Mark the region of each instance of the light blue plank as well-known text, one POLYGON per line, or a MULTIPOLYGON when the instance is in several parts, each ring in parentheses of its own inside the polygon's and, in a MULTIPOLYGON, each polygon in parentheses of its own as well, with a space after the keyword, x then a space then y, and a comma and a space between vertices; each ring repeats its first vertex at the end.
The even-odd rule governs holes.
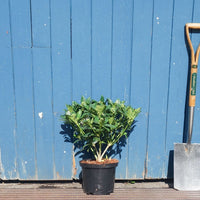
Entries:
POLYGON ((191 22, 192 18, 192 13, 193 5, 190 0, 185 0, 183 1, 175 1, 174 8, 173 26, 172 39, 171 55, 170 64, 170 73, 169 94, 168 107, 167 120, 167 124, 166 147, 166 167, 168 167, 167 176, 171 178, 173 175, 173 154, 171 154, 174 148, 174 143, 183 143, 184 120, 186 99, 187 77, 189 66, 188 54, 187 52, 184 29, 186 23, 191 22))
POLYGON ((96 1, 92 1, 92 64, 93 68, 92 75, 92 92, 93 98, 99 99, 101 95, 105 96, 105 98, 106 98, 110 97, 111 93, 111 63, 112 33, 112 1, 108 1, 104 0, 102 1, 98 1, 94 0, 96 1))
POLYGON ((165 164, 166 156, 165 149, 166 135, 166 118, 168 98, 169 65, 170 50, 171 32, 172 23, 173 5, 173 1, 156 0, 154 3, 153 28, 153 32, 152 49, 151 74, 150 104, 149 117, 148 142, 147 167, 148 167, 146 177, 148 178, 153 177, 155 178, 166 177, 166 168, 165 164))
POLYGON ((50 50, 45 48, 33 48, 33 62, 34 84, 34 95, 35 109, 36 131, 36 150, 38 177, 38 179, 54 179, 55 175, 54 166, 54 159, 53 161, 54 155, 53 146, 54 142, 53 127, 52 104, 52 96, 51 73, 50 50))
MULTIPOLYGON (((83 0, 73 0, 72 3, 72 60, 73 74, 72 78, 73 90, 72 96, 73 100, 80 101, 81 96, 83 95, 86 97, 92 96, 91 91, 91 1, 89 0, 81 1, 83 0)), ((80 167, 78 162, 78 158, 77 156, 76 162, 76 166, 78 170, 77 173, 77 178, 79 175, 80 171, 80 167)))
MULTIPOLYGON (((115 100, 117 99, 124 100, 129 104, 130 80, 131 67, 131 63, 132 33, 132 23, 133 1, 129 0, 130 1, 125 1, 113 1, 113 36, 112 59, 112 99, 115 100)), ((122 149, 121 158, 116 173, 117 178, 128 178, 128 147, 127 145, 122 149)))
MULTIPOLYGON (((196 98, 196 103, 194 119, 194 125, 193 133, 192 142, 199 143, 200 143, 200 126, 199 122, 200 116, 200 89, 199 85, 200 81, 200 71, 198 66, 197 83, 196 98)), ((197 48, 200 43, 200 32, 198 31, 193 31, 191 34, 192 42, 195 52, 197 48)), ((200 1, 196 1, 195 0, 194 5, 193 22, 198 23, 199 23, 200 11, 199 13, 200 5, 200 1)))
POLYGON ((13 37, 12 36, 13 42, 13 47, 30 47, 31 45, 31 33, 30 14, 30 0, 22 0, 20 1, 10 0, 11 12, 12 29, 13 37))
POLYGON ((33 105, 33 96, 32 73, 32 65, 31 50, 22 48, 15 48, 13 52, 14 54, 15 89, 16 99, 17 127, 16 134, 17 148, 17 152, 18 156, 17 161, 18 170, 20 179, 28 179, 28 180, 36 178, 35 157, 35 135, 34 128, 33 105))
POLYGON ((133 33, 132 69, 131 78, 131 105, 136 108, 141 107, 142 111, 136 119, 136 126, 133 132, 129 138, 129 178, 144 178, 145 174, 145 162, 146 152, 147 136, 148 124, 149 94, 150 68, 151 44, 152 20, 153 2, 144 0, 135 0, 134 3, 133 33))
POLYGON ((1 123, 0 130, 0 178, 5 179, 16 179, 17 177, 17 165, 16 161, 15 140, 15 136, 16 132, 15 125, 15 108, 14 104, 13 83, 13 77, 12 64, 11 59, 12 61, 10 48, 1 48, 0 46, 0 57, 5 59, 0 59, 0 114, 1 123))
POLYGON ((51 10, 52 8, 51 14, 52 22, 51 20, 52 33, 51 31, 52 37, 52 58, 53 80, 53 99, 54 105, 53 110, 54 108, 55 130, 55 159, 56 175, 56 179, 71 179, 72 175, 72 143, 68 143, 64 142, 64 137, 59 133, 64 131, 61 126, 62 122, 59 115, 64 114, 65 104, 70 104, 71 100, 71 72, 70 49, 70 1, 66 0, 56 1, 58 0, 51 0, 51 10))
POLYGON ((32 0, 31 3, 32 22, 32 32, 33 46, 36 47, 50 47, 50 23, 49 6, 49 1, 47 0, 40 0, 39 2, 37 1, 32 0))
POLYGON ((10 24, 9 19, 9 1, 7 0, 0 0, 0 6, 1 4, 0 9, 0 47, 9 47, 11 46, 10 37, 10 27, 9 22, 10 24))

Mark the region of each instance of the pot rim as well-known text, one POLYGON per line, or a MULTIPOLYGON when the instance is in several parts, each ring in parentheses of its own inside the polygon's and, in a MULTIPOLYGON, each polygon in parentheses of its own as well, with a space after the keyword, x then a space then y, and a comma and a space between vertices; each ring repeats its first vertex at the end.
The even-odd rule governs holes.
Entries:
POLYGON ((88 162, 92 160, 82 160, 79 162, 81 167, 84 168, 110 168, 117 167, 119 161, 116 159, 111 159, 111 162, 104 162, 100 163, 102 162, 96 162, 96 164, 94 160, 94 162, 88 162))

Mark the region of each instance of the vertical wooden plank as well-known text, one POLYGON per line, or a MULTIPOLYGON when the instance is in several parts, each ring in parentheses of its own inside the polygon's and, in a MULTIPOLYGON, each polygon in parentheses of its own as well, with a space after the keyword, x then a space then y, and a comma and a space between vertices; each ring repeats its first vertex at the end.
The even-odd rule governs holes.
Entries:
POLYGON ((12 0, 10 1, 11 9, 11 16, 12 24, 13 42, 13 47, 30 47, 31 45, 31 33, 30 14, 30 0, 21 0, 20 2, 18 1, 12 0))
POLYGON ((50 50, 45 48, 33 48, 33 62, 34 84, 35 108, 36 132, 36 150, 38 173, 38 178, 43 180, 48 179, 54 179, 54 169, 53 150, 53 146, 54 142, 53 137, 53 129, 52 106, 52 92, 51 77, 51 73, 50 50))
POLYGON ((173 7, 173 0, 167 1, 154 0, 153 30, 152 49, 151 72, 151 83, 150 98, 149 122, 148 139, 148 155, 147 160, 148 170, 146 176, 148 178, 154 177, 155 178, 166 177, 165 155, 166 131, 166 120, 168 93, 169 69, 170 44, 171 38, 171 30, 173 7))
POLYGON ((31 0, 31 4, 32 20, 32 30, 33 46, 38 47, 50 47, 50 33, 49 35, 50 29, 50 25, 49 6, 49 1, 45 0, 40 0, 39 2, 37 1, 31 0))
POLYGON ((1 48, 5 47, 9 47, 11 46, 10 35, 9 17, 8 8, 9 10, 8 5, 8 0, 0 0, 0 25, 1 23, 0 30, 0 46, 1 48))
POLYGON ((174 143, 183 143, 184 120, 186 99, 187 79, 187 75, 190 64, 189 63, 185 37, 185 31, 184 33, 185 24, 192 21, 192 15, 193 5, 192 1, 188 0, 184 0, 182 1, 174 1, 174 7, 173 28, 171 45, 172 45, 171 49, 170 70, 170 76, 168 104, 167 123, 166 148, 166 166, 168 166, 167 176, 170 178, 173 176, 173 154, 172 152, 174 148, 174 143))
MULTIPOLYGON (((132 22, 133 2, 132 0, 126 1, 113 1, 113 33, 112 68, 112 99, 115 100, 117 99, 124 100, 128 103, 130 103, 129 100, 130 84, 131 62, 132 30, 132 22)), ((128 178, 128 148, 127 143, 124 149, 122 146, 121 158, 117 170, 117 178, 128 178)))
POLYGON ((16 115, 17 125, 16 132, 17 154, 17 164, 19 176, 20 179, 35 179, 35 142, 33 112, 33 104, 32 77, 31 50, 23 47, 31 47, 30 9, 30 1, 24 0, 20 3, 12 0, 10 2, 12 33, 13 58, 14 71, 15 83, 16 107, 16 115), (21 47, 23 48, 16 48, 21 47))
MULTIPOLYGON (((14 104, 13 85, 13 80, 12 61, 10 48, 4 48, 0 47, 0 56, 5 59, 0 59, 0 111, 1 109, 0 116, 1 121, 0 134, 1 138, 0 139, 0 178, 3 179, 13 179, 17 178, 17 169, 15 145, 15 138, 14 136, 16 132, 15 125, 15 108, 14 104)), ((8 13, 8 6, 7 8, 7 15, 8 13)))
POLYGON ((0 96, 1 94, 0 109, 1 111, 0 118, 3 123, 1 124, 0 133, 1 137, 0 142, 0 177, 3 179, 10 179, 17 178, 18 175, 17 170, 16 144, 15 135, 16 137, 16 118, 15 101, 13 69, 13 60, 12 56, 13 56, 11 48, 12 47, 11 30, 11 21, 10 16, 11 18, 10 7, 10 2, 8 1, 1 1, 0 14, 1 19, 0 20, 0 25, 1 23, 0 30, 0 54, 2 58, 0 62, 0 96))
POLYGON ((1 111, 3 115, 0 117, 3 123, 1 127, 1 132, 0 149, 1 147, 0 154, 0 175, 4 179, 13 179, 18 178, 17 163, 16 140, 16 114, 15 87, 14 82, 13 59, 12 29, 11 16, 11 9, 9 1, 4 1, 1 8, 6 10, 1 10, 5 21, 5 25, 3 22, 3 28, 5 28, 8 30, 6 32, 8 36, 4 37, 5 41, 4 46, 0 48, 0 53, 3 59, 0 65, 0 71, 1 83, 0 81, 1 89, 0 93, 1 95, 1 111))
POLYGON ((132 14, 133 2, 130 0, 128 1, 114 1, 113 4, 113 39, 112 62, 112 98, 115 99, 119 98, 124 100, 127 101, 129 100, 130 78, 130 63, 131 57, 130 53, 131 51, 132 23, 132 14))
POLYGON ((108 1, 104 0, 102 1, 98 1, 94 0, 96 1, 92 1, 92 64, 93 68, 92 75, 92 92, 93 98, 98 99, 99 99, 101 95, 105 96, 105 98, 106 98, 110 97, 111 93, 111 63, 112 33, 112 1, 108 1))
POLYGON ((51 0, 51 24, 52 46, 52 58, 53 80, 53 99, 54 105, 53 110, 54 108, 55 128, 55 157, 56 175, 56 179, 71 179, 72 175, 72 144, 64 142, 64 137, 60 132, 64 131, 61 126, 62 123, 60 119, 60 115, 63 114, 65 108, 65 104, 70 104, 71 100, 71 69, 70 46, 70 1, 66 0, 56 1, 58 0, 51 0))
POLYGON ((51 25, 50 20, 51 14, 49 1, 43 0, 39 3, 36 1, 31 1, 32 25, 32 42, 34 47, 32 51, 33 51, 33 63, 34 85, 35 116, 36 130, 36 152, 38 179, 54 179, 55 177, 54 149, 54 122, 53 115, 52 84, 52 68, 51 57, 52 53, 50 48, 51 46, 51 35, 50 31, 51 25))
POLYGON ((84 1, 76 0, 72 2, 72 50, 73 78, 73 99, 78 100, 80 100, 81 95, 87 96, 85 97, 91 96, 91 1, 89 0, 84 1))
POLYGON ((35 134, 34 129, 33 106, 33 92, 32 77, 31 50, 22 48, 15 48, 13 52, 14 56, 14 61, 15 83, 15 90, 16 96, 17 128, 16 132, 17 150, 18 155, 17 162, 18 170, 20 179, 28 179, 28 180, 36 178, 35 157, 35 134))
MULTIPOLYGON (((89 0, 82 1, 80 0, 73 0, 72 3, 72 63, 73 73, 72 77, 73 91, 72 96, 73 100, 79 101, 82 95, 86 97, 90 97, 92 95, 91 92, 91 31, 92 33, 91 26, 91 1, 89 0)), ((77 157, 76 164, 76 168, 78 169, 77 173, 77 177, 79 175, 80 169, 78 162, 78 158, 77 157)))
POLYGON ((153 1, 139 0, 134 0, 133 32, 132 63, 131 84, 131 105, 136 108, 141 107, 141 112, 136 120, 136 125, 132 133, 129 138, 129 168, 128 166, 129 174, 129 178, 144 178, 145 174, 145 164, 146 152, 147 136, 148 126, 149 92, 150 70, 151 48, 152 20, 153 1))

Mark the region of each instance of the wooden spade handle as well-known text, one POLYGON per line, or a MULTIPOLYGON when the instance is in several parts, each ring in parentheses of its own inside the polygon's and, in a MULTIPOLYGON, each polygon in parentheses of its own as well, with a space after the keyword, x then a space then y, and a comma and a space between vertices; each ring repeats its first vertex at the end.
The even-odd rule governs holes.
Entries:
POLYGON ((190 84, 189 101, 189 105, 190 107, 194 107, 195 106, 196 96, 196 89, 197 71, 198 62, 200 50, 200 43, 197 49, 196 53, 194 53, 194 48, 193 48, 189 33, 189 29, 200 29, 200 23, 187 23, 185 27, 186 33, 186 37, 190 48, 191 54, 191 67, 190 80, 190 84))

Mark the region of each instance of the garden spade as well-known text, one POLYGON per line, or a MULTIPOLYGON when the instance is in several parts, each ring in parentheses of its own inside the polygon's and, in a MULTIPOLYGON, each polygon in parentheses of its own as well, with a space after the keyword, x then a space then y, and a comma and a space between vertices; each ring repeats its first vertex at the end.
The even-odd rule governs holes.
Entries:
POLYGON ((200 144, 192 143, 191 144, 192 134, 193 124, 194 112, 196 96, 196 91, 197 69, 198 61, 200 50, 200 43, 195 54, 192 44, 189 31, 191 29, 199 29, 200 31, 200 23, 188 23, 185 27, 186 38, 190 49, 191 55, 191 66, 190 75, 189 98, 189 113, 188 130, 188 134, 187 143, 175 143, 174 146, 174 188, 180 190, 200 190, 200 144))

